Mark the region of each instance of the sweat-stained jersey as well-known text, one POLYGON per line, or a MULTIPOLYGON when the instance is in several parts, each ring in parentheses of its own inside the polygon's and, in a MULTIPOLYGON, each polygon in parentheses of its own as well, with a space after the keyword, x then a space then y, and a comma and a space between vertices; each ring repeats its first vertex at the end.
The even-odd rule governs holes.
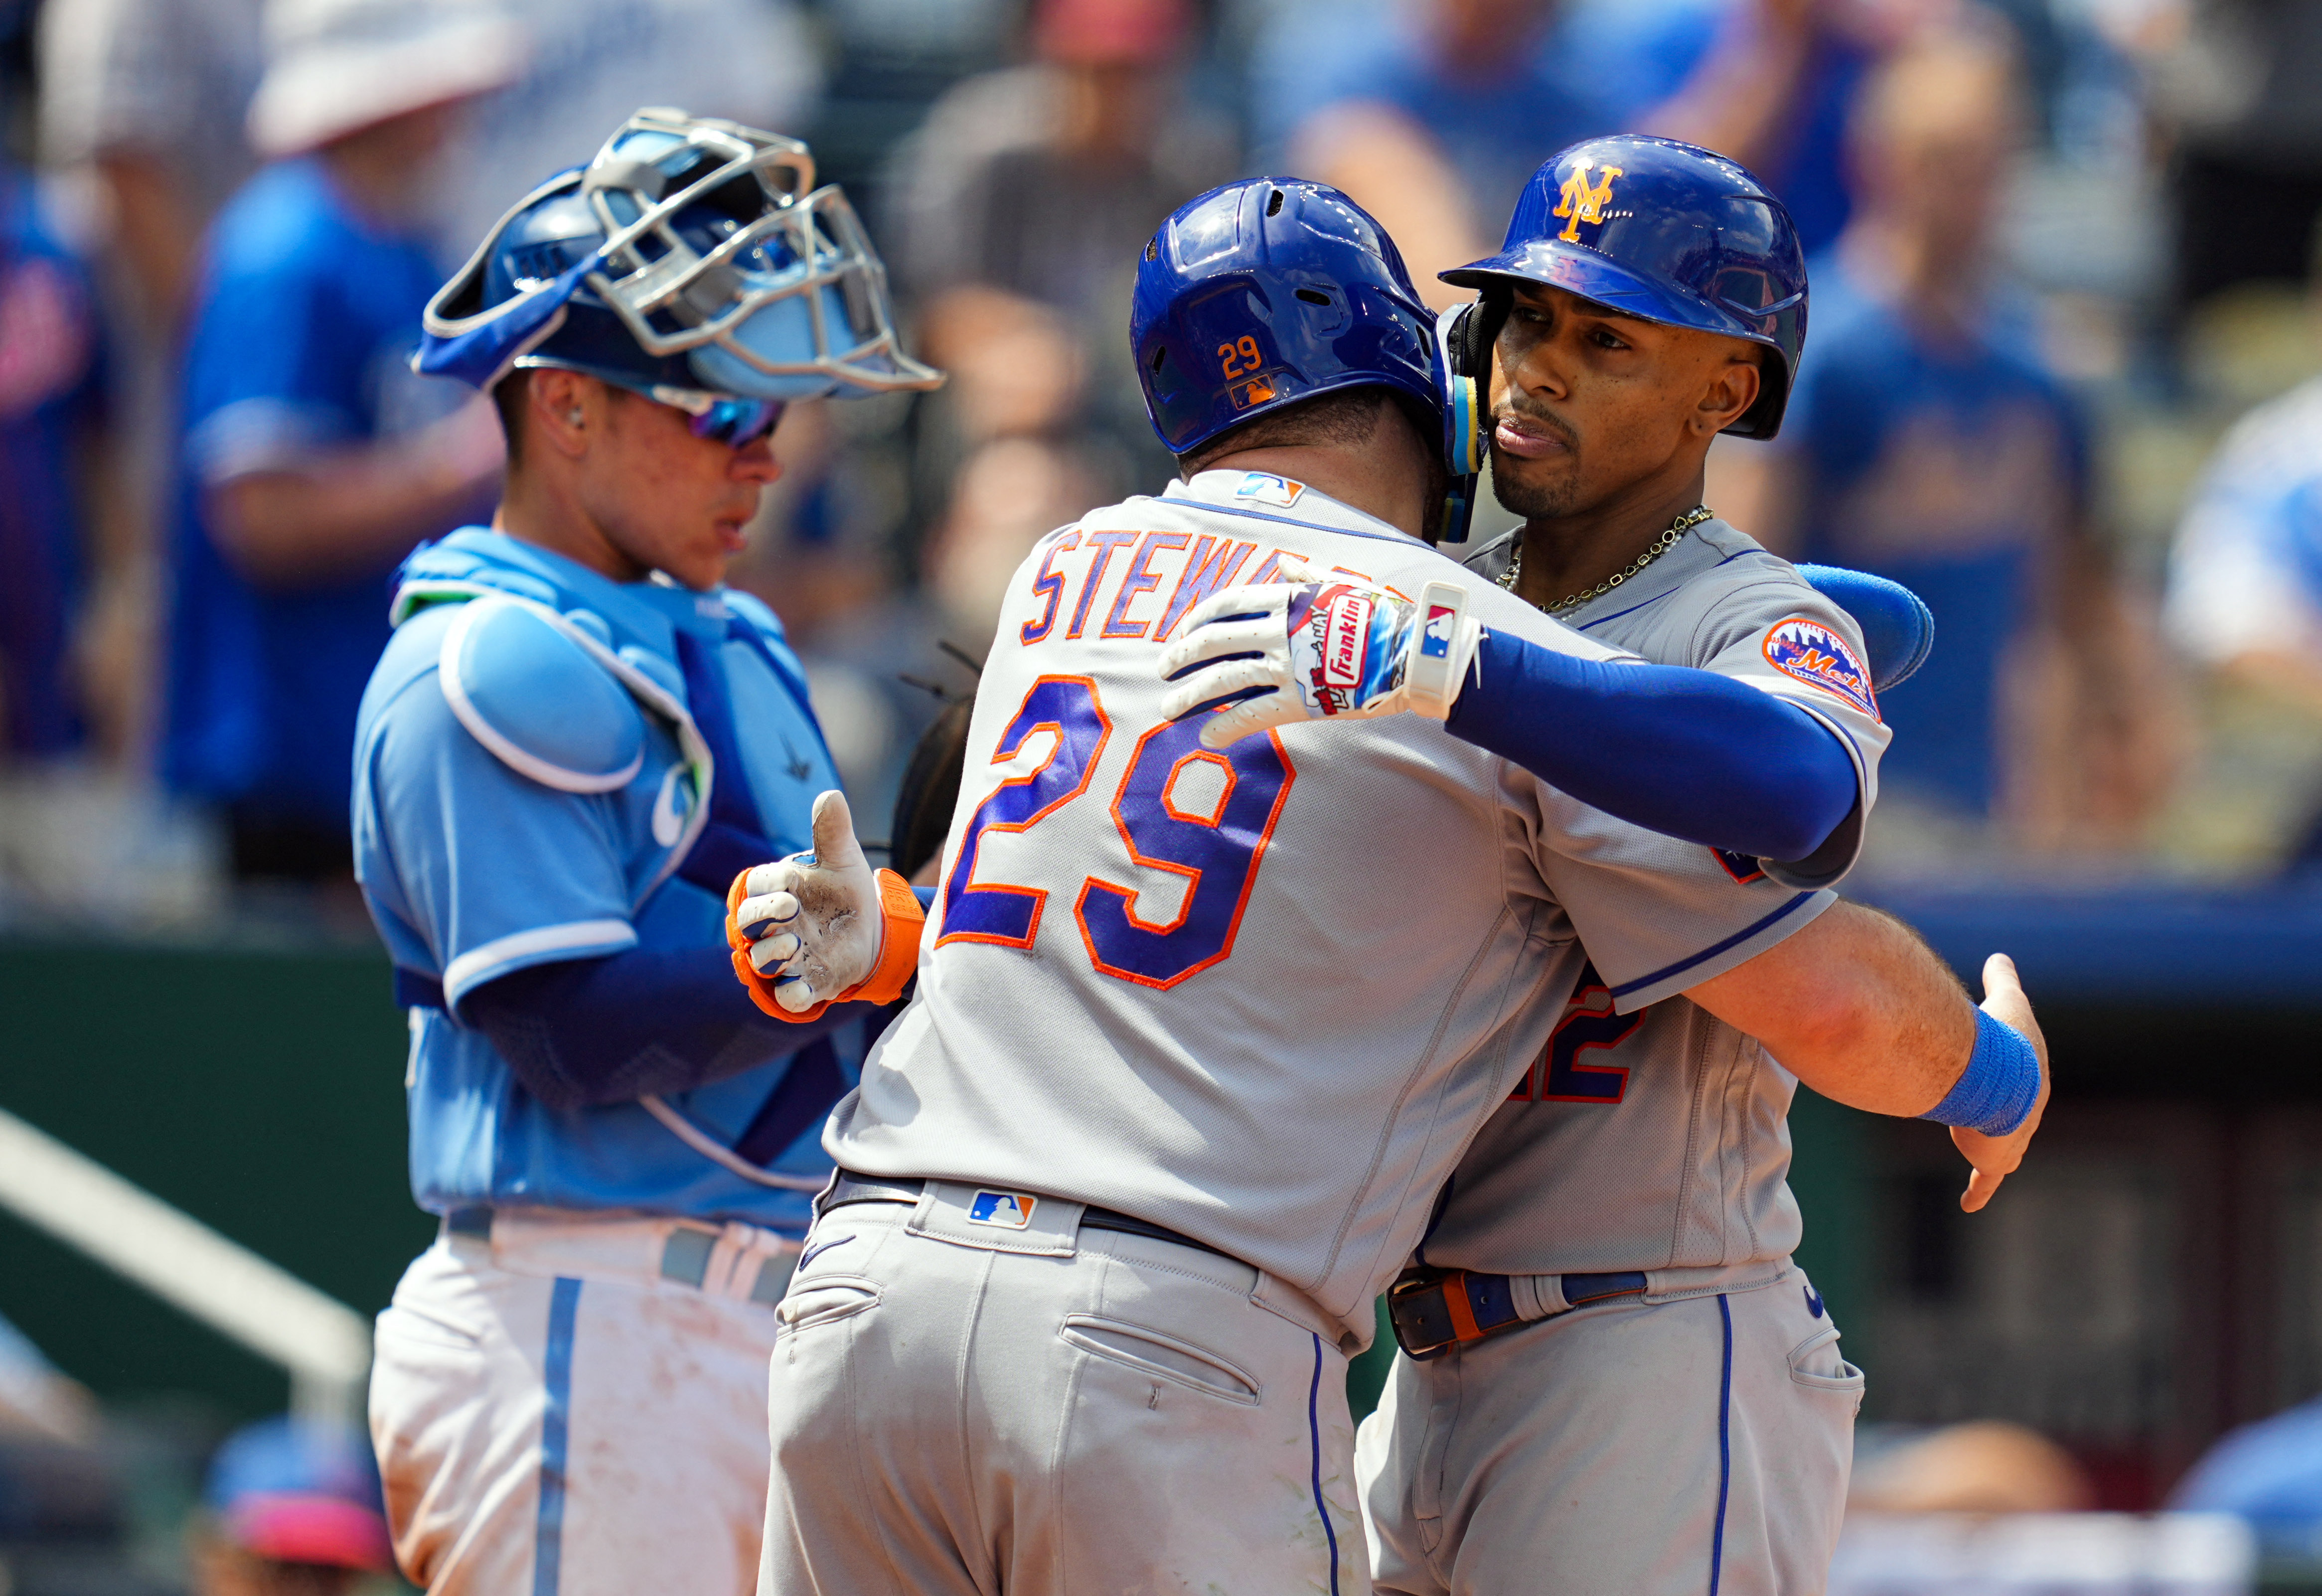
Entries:
MULTIPOLYGON (((1540 1051, 1590 958, 1624 1011, 1652 1003, 1771 944, 1833 899, 1732 872, 1708 851, 1612 820, 1417 716, 1294 725, 1215 753, 1200 746, 1197 724, 1162 721, 1156 653, 1202 596, 1236 583, 1271 579, 1284 553, 1414 596, 1428 579, 1462 579, 1484 624, 1587 659, 1619 658, 1384 524, 1300 485, 1261 473, 1215 471, 1091 515, 1042 541, 1011 580, 970 726, 964 785, 912 1002, 887 1033, 834 1117, 824 1145, 846 1170, 982 1183, 1104 1206, 1170 1227, 1288 1281, 1367 1337, 1370 1301, 1418 1242, 1434 1197, 1475 1132, 1540 1051)), ((1028 1222, 998 1203, 989 1223, 1028 1222)))
MULTIPOLYGON (((1464 1158, 1422 1254, 1429 1264, 1498 1274, 1602 1272, 1738 1264, 1787 1257, 1800 1238, 1800 1214, 1785 1181, 1791 1151, 1786 1119, 1796 1080, 1751 1038, 1679 995, 1663 997, 1641 1011, 1615 1012, 1601 960, 1564 1000, 1547 1044, 1464 1158)), ((1659 663, 1692 666, 1741 678, 1809 707, 1851 744, 1864 781, 1851 844, 1876 792, 1877 760, 1889 740, 1868 681, 1859 626, 1781 560, 1722 521, 1710 520, 1618 590, 1561 615, 1578 633, 1659 663), (1819 632, 1824 637, 1811 656, 1798 643, 1819 632)), ((1512 542, 1504 538, 1468 560, 1469 570, 1493 579, 1505 568, 1512 542)), ((1805 922, 1796 916, 1755 943, 1762 952, 1805 922)), ((1755 862, 1711 855, 1742 879, 1755 875, 1755 862)))

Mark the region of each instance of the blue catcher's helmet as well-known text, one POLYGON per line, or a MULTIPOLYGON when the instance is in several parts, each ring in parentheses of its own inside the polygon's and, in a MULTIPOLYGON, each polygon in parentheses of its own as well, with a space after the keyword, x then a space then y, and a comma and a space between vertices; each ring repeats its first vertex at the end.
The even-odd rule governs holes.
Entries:
POLYGON ((814 185, 814 160, 804 143, 724 121, 649 108, 626 121, 589 165, 554 176, 512 208, 425 310, 415 369, 489 388, 511 369, 561 366, 635 387, 781 400, 935 388, 944 376, 905 354, 894 330, 882 265, 840 190, 814 185))
MULTIPOLYGON (((1137 276, 1130 328, 1133 352, 1151 424, 1165 447, 1182 456, 1242 422, 1324 393, 1367 385, 1386 386, 1419 402, 1440 424, 1448 410, 1433 314, 1419 297, 1394 242, 1374 218, 1336 188, 1308 181, 1266 177, 1214 188, 1176 210, 1145 247, 1137 276)), ((1467 497, 1456 491, 1444 534, 1455 541, 1465 536, 1467 497)))
POLYGON ((1770 439, 1778 430, 1805 334, 1808 280, 1795 226, 1784 205, 1740 164, 1696 146, 1644 135, 1621 134, 1583 141, 1556 154, 1535 172, 1519 200, 1499 254, 1440 274, 1444 281, 1487 291, 1514 279, 1550 285, 1641 319, 1744 339, 1773 351, 1779 360, 1763 361, 1760 397, 1726 431, 1742 437, 1770 439))

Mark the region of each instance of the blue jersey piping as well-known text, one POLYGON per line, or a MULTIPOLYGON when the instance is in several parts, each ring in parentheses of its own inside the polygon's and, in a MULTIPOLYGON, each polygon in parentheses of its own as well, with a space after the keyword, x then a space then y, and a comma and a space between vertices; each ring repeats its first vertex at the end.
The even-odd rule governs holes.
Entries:
POLYGON ((1801 891, 1783 905, 1742 929, 1690 956, 1612 989, 1612 995, 1616 999, 1651 986, 1690 969, 1745 941, 1797 909, 1801 905, 1816 895, 1814 891, 1801 891))

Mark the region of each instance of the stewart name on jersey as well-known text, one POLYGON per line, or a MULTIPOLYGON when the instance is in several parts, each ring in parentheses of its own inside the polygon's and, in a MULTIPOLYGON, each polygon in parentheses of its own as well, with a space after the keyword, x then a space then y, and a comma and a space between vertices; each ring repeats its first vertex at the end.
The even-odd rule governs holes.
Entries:
MULTIPOLYGON (((1631 1013, 1746 958, 1827 907, 1832 896, 1739 877, 1705 851, 1609 818, 1418 716, 1299 724, 1212 752, 1193 725, 1162 721, 1156 652, 1207 593, 1273 577, 1286 554, 1407 594, 1461 573, 1444 555, 1312 488, 1257 474, 1215 471, 1088 515, 1041 542, 1011 581, 973 713, 964 783, 912 1002, 887 1032, 834 1117, 824 1145, 841 1166, 866 1175, 958 1181, 1102 1206, 1166 1226, 1242 1260, 1313 1298, 1358 1345, 1371 1331, 1369 1303, 1417 1243, 1436 1193, 1472 1137, 1540 1054, 1591 959, 1615 1008, 1631 1013)), ((1620 657, 1478 579, 1471 611, 1488 625, 1589 659, 1620 657)))
MULTIPOLYGON (((1422 1249, 1426 1263, 1490 1274, 1542 1274, 1733 1266, 1786 1258, 1800 1239, 1800 1214, 1785 1181, 1791 1155, 1786 1117, 1797 1082, 1759 1044, 1683 997, 1666 997, 1640 1012, 1614 1013, 1602 961, 1565 1002, 1548 1044, 1459 1165, 1440 1217, 1422 1249)), ((1851 834, 1823 852, 1831 881, 1853 862, 1888 733, 1877 717, 1858 625, 1781 560, 1721 520, 1701 525, 1631 583, 1559 616, 1582 634, 1657 661, 1732 674, 1806 707, 1850 745, 1863 784, 1851 834)), ((1478 576, 1495 579, 1506 565, 1510 542, 1502 539, 1467 561, 1478 576)), ((1756 862, 1716 854, 1724 867, 1748 877, 1756 862)), ((1760 952, 1804 923, 1801 916, 1760 943, 1760 952)))

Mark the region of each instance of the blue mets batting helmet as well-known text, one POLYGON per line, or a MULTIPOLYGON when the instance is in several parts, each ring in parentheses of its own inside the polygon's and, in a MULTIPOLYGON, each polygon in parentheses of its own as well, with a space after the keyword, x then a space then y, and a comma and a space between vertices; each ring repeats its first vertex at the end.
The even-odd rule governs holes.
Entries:
POLYGON ((1760 397, 1727 432, 1742 437, 1772 438, 1778 430, 1806 329, 1807 278, 1795 225, 1785 206, 1741 165, 1705 150, 1667 139, 1623 134, 1582 141, 1560 151, 1539 169, 1520 197, 1499 254, 1441 274, 1443 281, 1488 291, 1513 279, 1552 286, 1641 319, 1744 339, 1773 351, 1778 359, 1763 361, 1760 397))
POLYGON ((1384 385, 1406 394, 1440 416, 1444 403, 1435 358, 1434 315, 1420 298, 1393 242, 1376 221, 1339 191, 1318 183, 1260 178, 1211 190, 1175 211, 1144 248, 1132 306, 1131 341, 1149 415, 1161 442, 1174 453, 1185 454, 1240 422, 1321 394, 1364 385, 1384 385))
POLYGON ((588 165, 554 176, 514 207, 426 308, 415 369, 488 388, 515 367, 563 367, 633 386, 778 400, 935 388, 943 376, 906 355, 893 328, 882 265, 840 190, 814 185, 814 160, 802 142, 721 121, 651 108, 630 117, 588 165))

